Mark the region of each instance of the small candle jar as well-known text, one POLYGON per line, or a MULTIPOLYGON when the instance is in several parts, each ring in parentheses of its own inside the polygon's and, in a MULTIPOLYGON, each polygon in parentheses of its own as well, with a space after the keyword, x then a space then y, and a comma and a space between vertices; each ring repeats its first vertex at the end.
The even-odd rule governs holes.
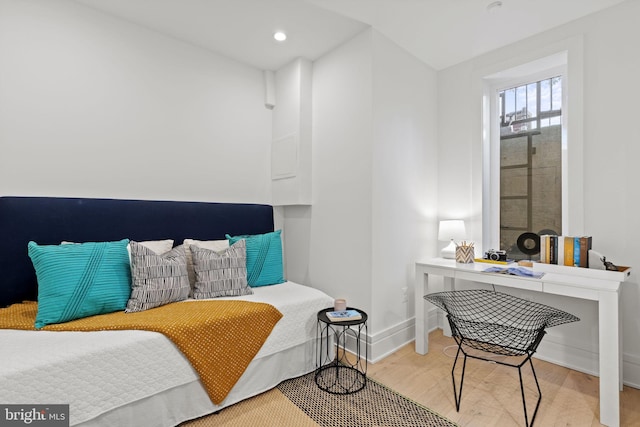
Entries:
POLYGON ((346 310, 347 305, 346 304, 346 300, 344 299, 335 299, 334 304, 334 310, 337 311, 341 311, 346 310))

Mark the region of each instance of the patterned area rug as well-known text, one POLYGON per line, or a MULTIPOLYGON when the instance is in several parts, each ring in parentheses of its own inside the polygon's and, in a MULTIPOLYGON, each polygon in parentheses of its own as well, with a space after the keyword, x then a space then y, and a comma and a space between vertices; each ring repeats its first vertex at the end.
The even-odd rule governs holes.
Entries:
POLYGON ((277 387, 282 393, 321 427, 344 427, 348 426, 369 427, 383 426, 388 427, 449 427, 457 425, 427 408, 389 389, 385 386, 368 378, 365 387, 361 391, 348 395, 336 395, 320 390, 314 380, 314 372, 303 376, 282 382, 277 387))

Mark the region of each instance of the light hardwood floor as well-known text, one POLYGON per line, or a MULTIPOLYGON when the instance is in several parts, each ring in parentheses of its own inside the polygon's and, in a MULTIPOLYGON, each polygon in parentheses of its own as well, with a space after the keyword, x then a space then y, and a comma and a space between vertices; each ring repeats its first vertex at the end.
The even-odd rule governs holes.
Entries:
MULTIPOLYGON (((468 359, 460 412, 456 412, 452 388, 451 373, 455 352, 453 339, 443 336, 441 330, 436 330, 429 335, 429 354, 423 355, 415 354, 413 342, 377 363, 368 365, 368 376, 382 383, 413 400, 428 407, 462 426, 477 427, 497 427, 524 426, 524 417, 517 369, 483 361, 468 359)), ((533 358, 534 364, 542 392, 542 400, 534 425, 538 427, 559 426, 592 427, 600 425, 599 420, 598 378, 533 358)), ((621 395, 621 427, 640 427, 640 390, 625 386, 621 395)), ((528 368, 523 366, 523 375, 528 403, 531 402, 530 414, 535 406, 535 384, 528 368)))

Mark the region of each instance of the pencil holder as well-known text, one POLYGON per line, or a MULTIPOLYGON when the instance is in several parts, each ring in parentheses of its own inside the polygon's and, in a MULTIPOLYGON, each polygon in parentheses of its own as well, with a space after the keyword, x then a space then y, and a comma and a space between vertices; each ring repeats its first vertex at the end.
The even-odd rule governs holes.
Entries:
POLYGON ((474 263, 474 246, 456 246, 455 258, 457 263, 474 263))

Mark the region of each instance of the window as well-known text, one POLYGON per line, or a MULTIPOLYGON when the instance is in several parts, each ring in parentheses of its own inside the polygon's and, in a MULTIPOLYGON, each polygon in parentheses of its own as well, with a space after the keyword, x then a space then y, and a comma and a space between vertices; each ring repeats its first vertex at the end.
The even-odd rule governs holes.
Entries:
POLYGON ((501 135, 508 135, 555 125, 561 125, 562 101, 562 76, 556 76, 551 78, 518 86, 504 90, 499 93, 501 135))
POLYGON ((479 68, 473 75, 476 83, 474 90, 482 103, 477 136, 479 161, 474 165, 472 203, 473 208, 481 210, 482 223, 481 250, 504 249, 514 258, 536 259, 536 255, 524 256, 515 245, 517 238, 525 232, 541 233, 550 232, 567 235, 584 235, 583 109, 584 59, 582 36, 559 41, 554 47, 516 53, 505 61, 479 68), (544 164, 549 156, 541 139, 544 134, 552 131, 560 133, 560 145, 554 144, 556 165, 560 149, 560 172, 552 174, 550 170, 543 167, 536 168, 537 163, 544 164), (544 215, 540 210, 550 206, 557 206, 556 214, 543 216, 554 219, 537 220, 544 215), (529 163, 529 154, 533 166, 517 170, 516 166, 529 163), (516 154, 507 156, 507 149, 513 150, 516 154), (533 197, 533 204, 522 197, 533 197), (528 149, 530 134, 532 149, 528 149), (531 180, 527 177, 531 170, 531 180), (528 187, 531 182, 532 192, 528 187))
POLYGON ((501 90, 497 93, 498 101, 499 140, 500 196, 499 245, 511 259, 536 259, 535 255, 523 253, 517 243, 520 235, 530 232, 538 234, 562 234, 562 76, 557 76, 524 83, 501 90))

